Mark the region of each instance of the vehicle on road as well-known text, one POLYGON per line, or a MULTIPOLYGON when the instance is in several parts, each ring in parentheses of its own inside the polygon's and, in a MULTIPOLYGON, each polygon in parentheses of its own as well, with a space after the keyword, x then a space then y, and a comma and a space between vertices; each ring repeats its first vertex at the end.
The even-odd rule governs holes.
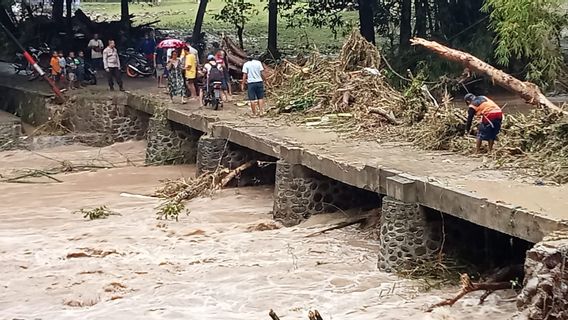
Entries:
MULTIPOLYGON (((51 56, 51 50, 48 45, 44 43, 37 48, 31 47, 27 50, 32 57, 36 60, 39 65, 45 72, 50 73, 51 68, 49 64, 49 60, 51 56)), ((20 74, 22 73, 27 76, 28 76, 28 80, 32 81, 38 78, 39 75, 26 59, 23 53, 18 52, 16 55, 16 61, 12 65, 16 74, 20 74)))
POLYGON ((208 106, 206 105, 211 104, 211 106, 214 110, 218 110, 218 109, 223 107, 223 103, 221 98, 222 88, 222 82, 218 81, 215 81, 210 84, 210 88, 206 88, 205 90, 205 94, 203 96, 203 100, 202 102, 203 106, 208 106))

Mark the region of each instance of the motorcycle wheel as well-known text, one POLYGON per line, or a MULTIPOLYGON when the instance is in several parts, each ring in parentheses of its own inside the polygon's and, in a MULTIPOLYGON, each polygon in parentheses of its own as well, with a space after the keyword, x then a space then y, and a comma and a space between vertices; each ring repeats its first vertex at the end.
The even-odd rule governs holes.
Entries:
POLYGON ((126 70, 126 74, 129 76, 127 77, 134 78, 138 77, 138 73, 133 69, 129 66, 127 66, 126 70))
POLYGON ((216 98, 214 98, 212 102, 212 106, 213 110, 218 110, 219 106, 219 102, 220 103, 218 99, 216 98))

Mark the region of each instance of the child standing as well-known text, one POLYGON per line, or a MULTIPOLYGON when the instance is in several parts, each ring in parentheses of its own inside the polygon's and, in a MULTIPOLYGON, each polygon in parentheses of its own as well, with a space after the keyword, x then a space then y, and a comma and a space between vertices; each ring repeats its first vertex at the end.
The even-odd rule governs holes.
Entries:
POLYGON ((59 64, 59 58, 58 53, 57 51, 53 51, 52 56, 50 60, 51 72, 52 79, 57 82, 59 82, 61 77, 61 68, 59 64))
POLYGON ((82 88, 83 86, 85 71, 85 65, 84 54, 83 50, 78 52, 78 56, 75 60, 76 67, 77 84, 79 88, 82 88))
POLYGON ((60 71, 60 79, 64 81, 68 80, 67 79, 66 60, 62 51, 59 51, 58 56, 59 65, 60 71))
POLYGON ((67 75, 69 83, 68 84, 68 89, 70 90, 75 89, 75 84, 77 80, 76 71, 77 67, 75 59, 75 55, 74 52, 69 52, 69 56, 66 60, 67 75))

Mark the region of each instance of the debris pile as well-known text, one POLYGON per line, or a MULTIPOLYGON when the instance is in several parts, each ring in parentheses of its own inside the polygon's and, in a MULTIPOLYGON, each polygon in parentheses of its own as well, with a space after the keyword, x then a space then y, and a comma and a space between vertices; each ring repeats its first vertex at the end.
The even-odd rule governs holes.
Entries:
MULTIPOLYGON (((475 137, 465 134, 466 113, 453 105, 444 80, 432 85, 429 90, 421 76, 411 77, 409 85, 401 92, 392 87, 384 76, 379 51, 354 31, 345 42, 339 56, 335 58, 325 57, 316 52, 305 59, 299 59, 296 63, 285 59, 268 77, 267 88, 276 105, 277 113, 301 113, 302 121, 308 126, 389 140, 404 138, 427 150, 448 150, 470 154, 474 150, 475 137), (437 100, 431 93, 437 93, 437 100)), ((496 166, 522 169, 531 175, 535 174, 558 183, 568 183, 568 122, 563 109, 545 104, 546 109, 539 109, 528 115, 506 115, 494 157, 496 166)))
POLYGON ((542 109, 538 109, 527 115, 506 115, 503 129, 501 147, 497 154, 498 158, 503 164, 518 168, 528 169, 527 173, 542 176, 558 183, 568 183, 568 121, 562 113, 542 109))
POLYGON ((195 178, 190 179, 172 180, 166 180, 162 186, 153 195, 167 200, 158 207, 157 218, 167 220, 171 218, 177 221, 179 215, 185 208, 182 202, 184 200, 190 200, 201 196, 210 195, 226 186, 231 181, 238 176, 244 171, 256 165, 257 161, 250 161, 232 170, 225 168, 221 168, 213 172, 206 172, 195 178))
POLYGON ((381 59, 379 51, 364 39, 355 30, 348 38, 344 44, 340 56, 336 59, 325 57, 315 52, 300 65, 287 60, 277 67, 268 79, 268 89, 275 100, 279 112, 307 112, 315 115, 322 114, 341 114, 354 117, 362 128, 377 127, 384 123, 399 124, 397 117, 401 115, 405 107, 405 100, 402 94, 390 86, 379 70, 381 59))

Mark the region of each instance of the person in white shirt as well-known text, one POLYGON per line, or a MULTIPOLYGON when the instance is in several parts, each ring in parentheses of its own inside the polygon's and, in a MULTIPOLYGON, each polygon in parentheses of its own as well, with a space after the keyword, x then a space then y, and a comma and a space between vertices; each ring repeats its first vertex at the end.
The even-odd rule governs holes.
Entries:
POLYGON ((264 68, 261 62, 251 57, 249 57, 247 62, 244 64, 242 69, 243 75, 241 86, 241 90, 244 91, 245 83, 247 86, 248 98, 250 102, 253 116, 258 115, 264 115, 264 73, 263 75, 264 68))
POLYGON ((103 68, 103 54, 102 54, 104 47, 103 41, 99 39, 99 35, 98 34, 94 34, 92 39, 90 40, 88 44, 88 48, 91 49, 91 65, 97 69, 100 70, 104 69, 103 68))
POLYGON ((119 57, 115 44, 114 40, 109 40, 108 45, 103 51, 103 60, 104 68, 107 73, 109 87, 111 91, 114 91, 114 87, 113 78, 115 79, 119 86, 120 91, 124 91, 123 87, 123 83, 121 78, 120 61, 119 57))

